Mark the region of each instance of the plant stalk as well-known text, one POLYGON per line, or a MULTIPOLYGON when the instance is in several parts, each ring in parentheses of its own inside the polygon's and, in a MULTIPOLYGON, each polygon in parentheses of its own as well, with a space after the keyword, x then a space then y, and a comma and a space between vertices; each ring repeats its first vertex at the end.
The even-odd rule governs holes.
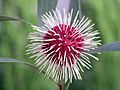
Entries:
POLYGON ((62 81, 60 81, 59 84, 59 90, 62 90, 62 81))

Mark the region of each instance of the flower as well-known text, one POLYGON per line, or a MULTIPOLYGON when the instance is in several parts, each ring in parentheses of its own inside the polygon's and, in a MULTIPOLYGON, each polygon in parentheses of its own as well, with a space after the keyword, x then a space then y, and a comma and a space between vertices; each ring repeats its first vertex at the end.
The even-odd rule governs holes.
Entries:
POLYGON ((94 24, 91 24, 91 20, 90 20, 84 16, 80 19, 78 19, 79 11, 77 12, 75 17, 73 18, 72 13, 73 15, 73 10, 71 10, 71 12, 67 14, 65 11, 65 9, 63 9, 63 12, 60 12, 57 8, 56 11, 52 10, 52 12, 49 12, 45 14, 43 14, 42 18, 43 24, 44 22, 43 26, 39 27, 32 25, 33 29, 37 30, 35 31, 30 33, 28 37, 29 41, 28 49, 28 53, 32 55, 30 58, 34 58, 35 62, 35 65, 39 68, 39 72, 43 71, 44 70, 45 71, 45 75, 49 78, 49 77, 53 78, 55 82, 58 82, 62 80, 65 80, 66 83, 69 79, 71 83, 74 76, 75 79, 82 79, 81 76, 80 71, 84 72, 82 68, 82 67, 86 67, 88 70, 91 66, 91 61, 89 60, 89 56, 97 60, 99 59, 88 52, 91 50, 94 50, 100 44, 100 40, 97 39, 101 37, 98 36, 99 33, 98 30, 96 30, 92 31, 94 24))

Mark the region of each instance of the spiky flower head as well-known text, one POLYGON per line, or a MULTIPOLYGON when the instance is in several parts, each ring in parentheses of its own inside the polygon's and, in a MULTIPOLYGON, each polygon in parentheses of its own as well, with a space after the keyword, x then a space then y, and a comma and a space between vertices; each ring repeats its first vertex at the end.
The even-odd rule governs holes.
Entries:
POLYGON ((91 66, 91 61, 89 60, 89 56, 97 60, 99 59, 88 52, 93 49, 94 49, 100 44, 100 40, 98 40, 98 34, 99 34, 97 30, 92 31, 93 29, 94 24, 91 24, 91 20, 90 20, 84 16, 80 19, 78 19, 79 14, 79 10, 76 14, 74 18, 73 15, 72 17, 73 11, 72 9, 70 13, 67 14, 64 9, 62 12, 62 13, 57 9, 54 11, 53 9, 52 12, 47 13, 42 16, 43 26, 39 27, 35 26, 31 26, 37 31, 30 33, 28 37, 30 40, 27 52, 33 55, 29 58, 34 58, 35 62, 35 65, 39 68, 39 72, 44 71, 45 71, 45 75, 54 79, 56 83, 57 82, 62 80, 66 80, 64 81, 70 80, 71 83, 74 76, 75 79, 82 79, 80 73, 80 72, 84 72, 83 71, 82 67, 86 67, 88 70, 91 66))

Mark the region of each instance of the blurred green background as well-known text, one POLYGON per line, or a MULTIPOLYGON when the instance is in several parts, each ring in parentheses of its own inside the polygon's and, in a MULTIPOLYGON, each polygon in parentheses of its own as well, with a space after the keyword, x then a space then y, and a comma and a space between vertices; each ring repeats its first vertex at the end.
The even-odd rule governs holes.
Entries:
MULTIPOLYGON (((103 53, 97 56, 101 59, 98 61, 92 60, 93 69, 92 67, 91 70, 85 70, 85 73, 82 73, 83 80, 79 80, 73 81, 74 82, 70 85, 69 90, 120 90, 120 52, 111 52, 107 53, 103 53)), ((120 11, 120 0, 81 0, 81 5, 82 15, 85 15, 90 17, 96 25, 95 28, 100 30, 102 42, 104 44, 111 43, 116 41, 120 41, 120 11)), ((0 63, 0 90, 56 90, 59 88, 52 81, 47 79, 44 75, 40 74, 38 74, 38 72, 31 68, 20 64, 13 64, 9 63, 5 64, 6 63, 0 63)), ((33 63, 33 61, 28 59, 28 56, 25 55, 25 47, 27 44, 27 34, 33 30, 27 25, 23 23, 19 22, 3 22, 1 23, 0 24, 0 57, 9 57, 14 58, 32 63, 33 63)), ((0 0, 0 15, 4 15, 18 17, 26 20, 36 25, 38 23, 37 14, 37 0, 0 0)), ((46 1, 47 3, 47 0, 43 0, 46 1)), ((45 7, 45 5, 42 6, 45 7)))

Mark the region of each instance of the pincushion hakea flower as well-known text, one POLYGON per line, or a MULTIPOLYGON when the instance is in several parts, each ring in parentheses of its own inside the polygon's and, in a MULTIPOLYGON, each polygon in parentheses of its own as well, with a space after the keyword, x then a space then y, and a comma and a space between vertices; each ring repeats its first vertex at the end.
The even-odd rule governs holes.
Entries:
POLYGON ((39 69, 40 72, 44 70, 47 77, 50 77, 54 79, 56 83, 57 82, 62 80, 66 80, 64 81, 70 80, 71 83, 73 77, 76 79, 82 79, 80 74, 81 70, 83 73, 83 71, 82 67, 86 67, 88 70, 91 66, 91 61, 89 60, 89 56, 97 60, 99 59, 88 52, 91 50, 97 48, 97 44, 98 46, 100 44, 100 40, 97 39, 99 38, 98 36, 99 32, 96 30, 97 31, 92 31, 94 24, 91 24, 91 20, 90 20, 84 16, 79 20, 78 18, 79 12, 79 10, 77 13, 75 17, 73 18, 72 13, 73 15, 73 11, 72 9, 70 13, 67 14, 64 9, 63 12, 63 16, 61 13, 57 8, 56 11, 52 10, 52 12, 47 13, 42 16, 42 19, 44 24, 42 27, 32 26, 36 31, 33 32, 29 34, 28 39, 30 39, 30 43, 28 46, 28 53, 32 54, 33 55, 29 58, 35 58, 35 64, 39 69), (72 20, 73 19, 73 22, 71 22, 72 20))

